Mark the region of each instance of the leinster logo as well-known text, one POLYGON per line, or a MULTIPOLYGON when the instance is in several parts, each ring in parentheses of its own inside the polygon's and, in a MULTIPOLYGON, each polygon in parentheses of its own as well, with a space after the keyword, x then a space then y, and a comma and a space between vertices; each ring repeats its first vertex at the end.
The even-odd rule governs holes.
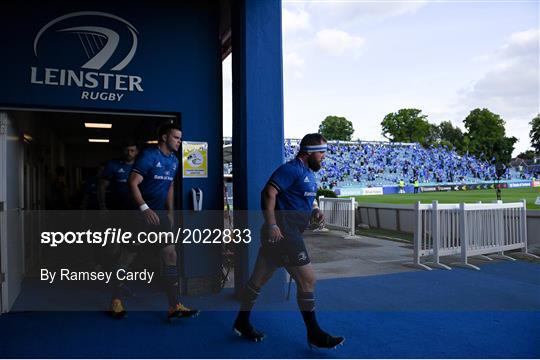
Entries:
POLYGON ((138 31, 131 23, 120 17, 109 13, 93 11, 82 11, 63 15, 50 21, 40 28, 34 39, 33 50, 37 62, 36 66, 30 66, 30 81, 32 85, 62 88, 78 88, 81 100, 95 100, 119 102, 123 100, 126 94, 140 93, 144 91, 141 76, 126 74, 121 72, 131 63, 137 51, 138 45, 138 31))
POLYGON ((82 49, 86 55, 87 60, 81 67, 85 69, 100 70, 111 58, 117 49, 120 42, 120 36, 115 30, 105 27, 93 25, 80 26, 56 27, 69 19, 77 17, 81 17, 80 22, 92 22, 82 18, 103 17, 113 19, 125 26, 131 35, 131 46, 128 52, 122 60, 109 69, 113 71, 119 71, 125 68, 132 60, 137 50, 137 31, 134 26, 125 20, 117 16, 102 12, 96 12, 86 11, 67 14, 59 17, 51 21, 41 28, 37 34, 34 41, 34 54, 38 57, 38 46, 41 36, 48 30, 52 28, 57 28, 56 31, 68 33, 78 37, 82 49))

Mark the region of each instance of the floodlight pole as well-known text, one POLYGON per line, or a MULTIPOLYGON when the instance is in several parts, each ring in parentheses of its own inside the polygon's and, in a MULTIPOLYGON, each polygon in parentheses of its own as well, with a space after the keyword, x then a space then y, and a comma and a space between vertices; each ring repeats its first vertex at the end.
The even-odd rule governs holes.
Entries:
POLYGON ((498 201, 502 200, 501 197, 500 181, 500 177, 497 177, 496 195, 498 201))

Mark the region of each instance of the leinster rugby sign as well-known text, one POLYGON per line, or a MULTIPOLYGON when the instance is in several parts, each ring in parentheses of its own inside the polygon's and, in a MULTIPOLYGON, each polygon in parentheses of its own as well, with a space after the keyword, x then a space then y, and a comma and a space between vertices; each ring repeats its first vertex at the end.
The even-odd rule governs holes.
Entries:
POLYGON ((141 76, 126 73, 125 70, 136 54, 138 43, 138 32, 135 27, 125 20, 113 14, 91 11, 84 11, 71 13, 55 18, 43 26, 36 34, 33 45, 33 53, 40 63, 47 65, 31 66, 29 70, 30 83, 35 86, 52 87, 65 87, 72 88, 80 93, 80 99, 92 101, 109 101, 118 102, 122 101, 125 95, 143 92, 143 80, 141 76), (55 60, 64 64, 69 57, 70 66, 55 66, 55 60), (49 54, 42 59, 42 53, 49 54), (56 58, 50 54, 58 54, 56 58))

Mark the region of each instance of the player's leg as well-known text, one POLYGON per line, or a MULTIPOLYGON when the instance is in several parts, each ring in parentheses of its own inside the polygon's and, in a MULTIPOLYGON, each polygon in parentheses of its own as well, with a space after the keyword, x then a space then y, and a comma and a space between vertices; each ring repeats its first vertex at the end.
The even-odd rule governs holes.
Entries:
POLYGON ((260 290, 264 285, 272 276, 277 266, 260 250, 259 251, 254 270, 243 291, 240 309, 234 324, 233 329, 237 334, 255 342, 261 341, 266 336, 262 332, 254 328, 250 322, 250 317, 251 311, 260 293, 260 290))
MULTIPOLYGON (((111 307, 110 312, 113 317, 119 319, 123 318, 126 314, 126 313, 122 299, 124 294, 125 288, 125 283, 113 277, 117 280, 113 280, 113 288, 111 300, 111 307)), ((128 246, 122 246, 119 250, 117 261, 117 266, 116 270, 121 269, 128 269, 131 265, 136 256, 136 251, 134 247, 128 246)))
POLYGON ((295 266, 287 266, 286 268, 289 273, 295 280, 297 284, 297 302, 306 326, 307 334, 307 339, 309 347, 322 348, 334 348, 343 343, 345 339, 340 336, 333 336, 321 329, 316 318, 315 309, 315 299, 314 294, 316 278, 312 265, 308 262, 307 264, 295 266))
POLYGON ((184 317, 193 317, 199 315, 199 310, 191 309, 184 306, 179 300, 179 282, 178 278, 177 255, 176 250, 174 245, 166 245, 161 251, 161 257, 163 264, 163 271, 162 275, 165 292, 169 306, 168 315, 168 319, 184 317))

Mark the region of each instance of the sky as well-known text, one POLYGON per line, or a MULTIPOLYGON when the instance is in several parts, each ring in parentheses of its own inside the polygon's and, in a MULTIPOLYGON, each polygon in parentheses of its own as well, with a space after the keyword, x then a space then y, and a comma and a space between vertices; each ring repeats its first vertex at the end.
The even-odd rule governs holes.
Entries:
MULTIPOLYGON (((307 1, 283 0, 282 12, 283 22, 284 121, 286 138, 300 138, 307 132, 316 132, 320 123, 328 115, 344 116, 354 124, 353 140, 386 140, 381 133, 381 122, 385 116, 402 108, 418 108, 434 125, 447 120, 464 130, 463 121, 470 111, 476 108, 487 108, 505 119, 507 136, 514 136, 518 139, 513 156, 530 148, 529 123, 540 111, 539 47, 540 1, 361 1, 317 0, 307 1)), ((231 56, 223 62, 224 86, 224 136, 232 135, 231 56)))

